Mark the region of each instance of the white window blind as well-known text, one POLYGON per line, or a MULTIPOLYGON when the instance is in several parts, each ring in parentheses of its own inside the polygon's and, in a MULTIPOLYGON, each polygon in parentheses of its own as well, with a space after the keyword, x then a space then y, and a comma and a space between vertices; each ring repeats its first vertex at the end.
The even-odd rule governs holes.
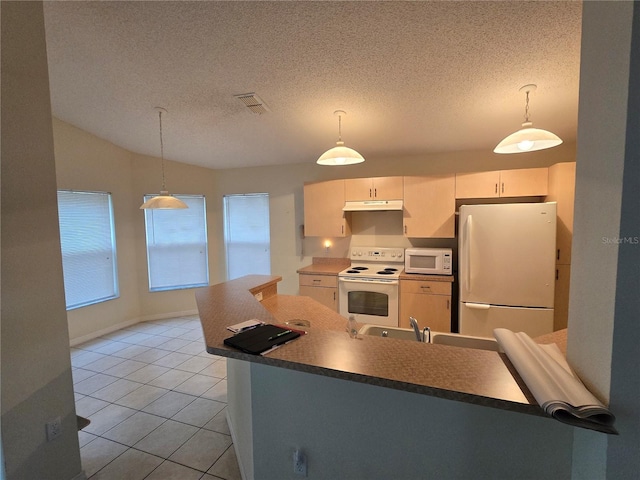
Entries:
POLYGON ((270 257, 269 194, 257 193, 245 195, 228 195, 224 197, 225 243, 227 266, 227 275, 228 281, 248 274, 271 274, 270 257))
POLYGON ((115 238, 111 197, 111 193, 101 192, 58 191, 58 205, 66 306, 69 310, 119 297, 118 291, 115 238))
MULTIPOLYGON (((208 285, 208 263, 205 197, 201 195, 173 195, 188 204, 189 209, 167 210, 145 209, 145 218, 149 285, 150 291, 157 291, 190 288, 208 285)), ((144 201, 148 200, 155 195, 145 195, 144 201)))

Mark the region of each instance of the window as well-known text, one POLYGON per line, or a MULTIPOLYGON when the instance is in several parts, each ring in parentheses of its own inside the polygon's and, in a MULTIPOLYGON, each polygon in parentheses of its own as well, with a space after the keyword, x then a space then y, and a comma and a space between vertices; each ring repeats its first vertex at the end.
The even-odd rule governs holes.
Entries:
MULTIPOLYGON (((174 195, 188 205, 188 209, 170 210, 144 209, 145 217, 149 286, 149 291, 162 291, 207 286, 209 281, 208 272, 208 263, 205 196, 200 195, 174 195)), ((156 195, 145 195, 144 201, 148 200, 156 195)))
POLYGON ((227 279, 229 280, 250 274, 270 274, 271 269, 270 260, 269 194, 257 193, 245 195, 229 195, 224 197, 225 244, 227 267, 227 279))
POLYGON ((111 194, 104 192, 63 191, 58 191, 58 205, 66 306, 69 310, 119 297, 118 289, 115 238, 111 194))

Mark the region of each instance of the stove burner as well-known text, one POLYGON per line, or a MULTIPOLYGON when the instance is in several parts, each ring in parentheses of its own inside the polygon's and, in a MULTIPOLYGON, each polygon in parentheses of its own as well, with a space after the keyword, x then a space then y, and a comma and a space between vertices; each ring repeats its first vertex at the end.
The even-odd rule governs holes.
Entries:
POLYGON ((385 270, 378 271, 377 274, 382 275, 393 275, 395 272, 393 270, 389 269, 385 269, 385 270))
POLYGON ((368 270, 368 267, 360 266, 359 266, 352 267, 352 270, 357 270, 361 271, 368 270))
POLYGON ((346 273, 351 273, 351 274, 355 273, 357 274, 361 273, 360 270, 350 269, 351 270, 347 270, 346 273))
POLYGON ((396 268, 391 267, 387 267, 383 269, 385 270, 384 271, 396 272, 399 270, 396 268))

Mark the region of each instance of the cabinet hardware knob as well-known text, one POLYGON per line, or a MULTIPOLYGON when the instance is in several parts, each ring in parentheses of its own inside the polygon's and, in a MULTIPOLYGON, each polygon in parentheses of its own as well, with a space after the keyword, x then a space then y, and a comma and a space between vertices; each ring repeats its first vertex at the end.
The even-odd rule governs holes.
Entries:
POLYGON ((372 190, 370 187, 369 192, 369 197, 372 198, 372 190))
POLYGON ((374 189, 374 198, 377 198, 377 189, 378 188, 374 189))
POLYGON ((404 232, 406 235, 407 231, 407 227, 408 226, 404 225, 404 232))
POLYGON ((497 195, 498 191, 498 183, 495 183, 495 192, 497 195))
POLYGON ((503 181, 501 189, 501 193, 504 193, 505 189, 504 191, 504 183, 503 181))

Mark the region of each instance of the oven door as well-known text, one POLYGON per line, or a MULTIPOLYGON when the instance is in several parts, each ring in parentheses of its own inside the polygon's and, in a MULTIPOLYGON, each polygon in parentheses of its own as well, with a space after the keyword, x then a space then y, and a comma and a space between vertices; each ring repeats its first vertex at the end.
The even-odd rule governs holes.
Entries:
POLYGON ((339 304, 340 314, 347 318, 353 314, 357 322, 362 323, 398 327, 398 279, 374 279, 347 277, 339 277, 339 304))

